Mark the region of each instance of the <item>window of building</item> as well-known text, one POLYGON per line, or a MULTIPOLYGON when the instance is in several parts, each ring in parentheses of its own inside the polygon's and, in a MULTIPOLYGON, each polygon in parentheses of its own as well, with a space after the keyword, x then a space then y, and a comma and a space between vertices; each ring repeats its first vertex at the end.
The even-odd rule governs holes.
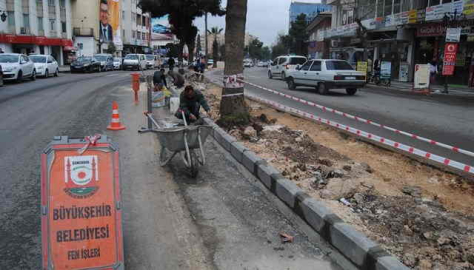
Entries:
POLYGON ((142 19, 141 20, 141 15, 137 14, 137 18, 136 21, 137 25, 141 25, 142 19))
POLYGON ((146 34, 144 33, 142 33, 142 39, 145 40, 146 40, 146 34))
POLYGON ((430 7, 431 6, 439 5, 440 4, 440 0, 430 0, 429 3, 430 7))
POLYGON ((125 36, 125 30, 123 28, 122 33, 122 38, 126 37, 125 36))
POLYGON ((384 8, 384 0, 378 0, 377 7, 377 12, 376 16, 379 17, 383 17, 384 11, 383 6, 384 8))
POLYGON ((401 0, 394 0, 393 5, 394 5, 394 9, 393 14, 396 14, 401 12, 400 8, 401 0))
POLYGON ((132 21, 134 25, 136 22, 136 14, 132 12, 132 21))
POLYGON ((29 16, 29 14, 23 14, 23 27, 28 28, 30 27, 29 16))
POLYGON ((125 11, 122 11, 122 18, 120 19, 125 20, 125 11))
POLYGON ((8 17, 7 15, 8 20, 8 24, 9 26, 13 26, 14 28, 15 24, 15 18, 14 13, 15 12, 11 11, 6 12, 8 13, 8 17))
POLYGON ((44 31, 43 18, 44 17, 38 17, 38 31, 44 31))
POLYGON ((142 25, 144 26, 148 25, 146 23, 146 17, 143 16, 142 19, 142 25))
POLYGON ((55 6, 55 0, 48 0, 48 6, 55 6))
POLYGON ((132 38, 135 38, 136 36, 136 35, 135 31, 132 31, 132 38))
POLYGON ((55 27, 56 23, 55 24, 55 19, 51 19, 49 20, 50 22, 50 29, 51 31, 55 31, 55 27))
POLYGON ((61 8, 65 8, 66 6, 66 1, 64 0, 60 0, 60 6, 61 8))
POLYGON ((384 16, 388 16, 392 14, 392 0, 381 0, 384 1, 384 16))
POLYGON ((62 25, 61 29, 62 27, 62 32, 65 33, 67 32, 67 29, 66 22, 61 22, 61 27, 62 25))

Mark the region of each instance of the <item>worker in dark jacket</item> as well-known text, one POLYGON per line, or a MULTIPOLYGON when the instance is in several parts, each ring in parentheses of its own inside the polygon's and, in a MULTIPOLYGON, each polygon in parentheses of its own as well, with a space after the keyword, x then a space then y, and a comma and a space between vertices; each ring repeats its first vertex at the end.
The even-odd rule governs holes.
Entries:
POLYGON ((159 71, 155 71, 153 77, 153 82, 155 87, 159 86, 160 88, 164 85, 165 87, 169 87, 167 85, 166 77, 164 68, 159 71))
POLYGON ((194 122, 200 118, 200 107, 202 106, 207 113, 209 114, 210 108, 204 96, 200 91, 196 90, 190 85, 189 85, 185 87, 185 89, 180 96, 180 110, 177 111, 176 116, 180 119, 182 119, 182 115, 181 111, 183 111, 186 118, 186 121, 190 122, 194 122))

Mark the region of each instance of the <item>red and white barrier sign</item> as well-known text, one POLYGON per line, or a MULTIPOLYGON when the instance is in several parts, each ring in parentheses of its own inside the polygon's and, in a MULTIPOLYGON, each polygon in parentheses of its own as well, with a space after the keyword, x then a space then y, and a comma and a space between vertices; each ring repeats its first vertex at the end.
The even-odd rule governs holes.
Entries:
POLYGON ((42 252, 43 270, 56 269, 124 269, 124 263, 119 172, 119 155, 116 147, 105 137, 97 136, 83 140, 64 137, 56 137, 47 148, 41 156, 41 194, 42 228, 42 252))

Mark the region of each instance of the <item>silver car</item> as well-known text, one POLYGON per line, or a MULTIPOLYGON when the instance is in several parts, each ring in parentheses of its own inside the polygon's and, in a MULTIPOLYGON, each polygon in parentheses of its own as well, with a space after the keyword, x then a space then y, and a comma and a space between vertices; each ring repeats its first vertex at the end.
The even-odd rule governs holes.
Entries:
POLYGON ((34 64, 29 57, 23 54, 11 53, 0 54, 0 65, 2 66, 3 76, 3 80, 15 80, 20 83, 24 78, 29 78, 32 80, 36 80, 36 70, 34 64))

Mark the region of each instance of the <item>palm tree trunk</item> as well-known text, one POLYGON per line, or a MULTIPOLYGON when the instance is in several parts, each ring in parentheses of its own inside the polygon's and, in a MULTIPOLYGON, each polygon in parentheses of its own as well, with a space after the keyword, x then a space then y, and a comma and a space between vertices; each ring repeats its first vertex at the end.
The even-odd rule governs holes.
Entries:
POLYGON ((193 42, 188 43, 187 46, 189 51, 188 60, 188 64, 191 64, 194 60, 194 54, 195 44, 193 39, 193 42))
POLYGON ((236 83, 232 81, 238 78, 243 79, 243 63, 244 53, 242 48, 244 48, 247 5, 247 0, 228 0, 227 3, 226 28, 225 33, 225 49, 226 53, 225 58, 224 81, 224 86, 220 108, 221 118, 228 116, 244 116, 248 118, 248 109, 245 103, 243 83, 238 82, 236 83))

